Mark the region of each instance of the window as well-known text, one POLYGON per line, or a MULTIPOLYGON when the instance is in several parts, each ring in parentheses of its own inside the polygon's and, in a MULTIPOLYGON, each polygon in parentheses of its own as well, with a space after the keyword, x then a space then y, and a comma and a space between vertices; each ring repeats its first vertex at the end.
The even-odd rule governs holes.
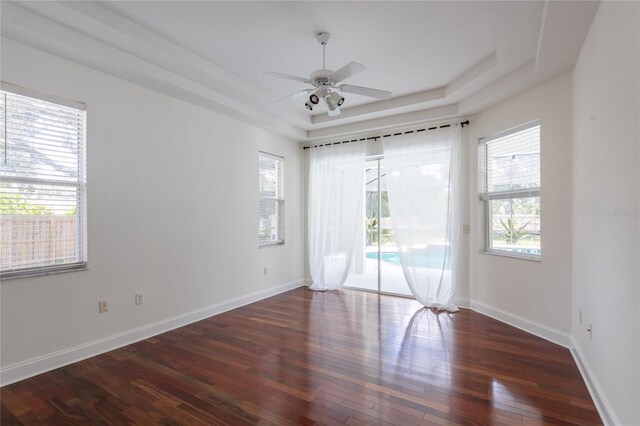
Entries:
POLYGON ((0 234, 1 241, 0 260, 0 273, 3 278, 81 268, 85 266, 87 258, 86 239, 86 169, 85 156, 86 134, 86 113, 84 104, 2 83, 0 94, 0 234))
POLYGON ((283 185, 283 172, 284 158, 261 152, 259 154, 259 246, 261 247, 284 244, 284 208, 283 185))
POLYGON ((486 251, 494 253, 507 254, 523 257, 538 258, 541 254, 540 189, 540 127, 538 122, 533 122, 479 141, 479 188, 480 198, 486 203, 487 235, 486 251))

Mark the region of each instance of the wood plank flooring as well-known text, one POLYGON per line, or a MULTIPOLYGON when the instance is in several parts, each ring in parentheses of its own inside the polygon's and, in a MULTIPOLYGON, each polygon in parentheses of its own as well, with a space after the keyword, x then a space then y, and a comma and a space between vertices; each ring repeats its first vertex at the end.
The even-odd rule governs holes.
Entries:
POLYGON ((438 313, 422 308, 415 300, 347 290, 319 293, 300 288, 0 389, 2 425, 39 424, 66 425, 86 424, 197 425, 306 425, 319 424, 332 425, 569 424, 594 425, 602 422, 568 350, 472 311, 462 310, 457 314, 438 313))

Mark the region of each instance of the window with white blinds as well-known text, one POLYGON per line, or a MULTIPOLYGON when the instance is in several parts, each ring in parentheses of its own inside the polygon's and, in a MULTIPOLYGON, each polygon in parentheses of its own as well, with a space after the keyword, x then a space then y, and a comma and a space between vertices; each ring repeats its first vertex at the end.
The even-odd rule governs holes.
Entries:
POLYGON ((262 247, 274 245, 284 244, 284 206, 283 183, 283 176, 284 158, 266 153, 260 151, 259 156, 259 246, 262 247))
POLYGON ((3 83, 0 98, 0 237, 1 241, 0 272, 3 278, 28 274, 44 273, 84 267, 87 259, 86 236, 86 112, 84 104, 3 83))
POLYGON ((481 139, 479 143, 479 196, 486 204, 487 230, 487 251, 513 254, 528 257, 537 257, 541 256, 540 191, 540 122, 532 122, 490 137, 481 139))

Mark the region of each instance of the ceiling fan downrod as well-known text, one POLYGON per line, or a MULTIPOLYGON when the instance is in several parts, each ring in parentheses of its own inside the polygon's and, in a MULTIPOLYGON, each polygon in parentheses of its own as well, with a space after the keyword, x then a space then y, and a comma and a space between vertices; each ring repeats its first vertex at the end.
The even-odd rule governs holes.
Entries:
POLYGON ((330 38, 330 33, 326 32, 321 32, 316 35, 316 37, 317 41, 322 45, 323 51, 323 60, 322 69, 326 71, 325 58, 325 49, 328 42, 330 38))

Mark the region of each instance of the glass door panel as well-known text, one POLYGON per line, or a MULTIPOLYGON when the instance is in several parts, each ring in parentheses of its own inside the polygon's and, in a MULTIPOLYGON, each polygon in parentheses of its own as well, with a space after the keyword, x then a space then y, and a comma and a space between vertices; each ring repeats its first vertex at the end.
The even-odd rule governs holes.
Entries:
POLYGON ((363 190, 363 206, 359 231, 356 236, 356 240, 353 259, 350 272, 345 285, 349 287, 373 291, 378 291, 378 237, 377 233, 378 211, 378 161, 375 160, 366 162, 364 173, 365 184, 363 190))
POLYGON ((384 159, 379 160, 380 180, 380 242, 380 292, 391 293, 410 296, 412 295, 404 276, 398 253, 397 247, 393 238, 392 217, 392 213, 389 207, 388 193, 386 187, 386 172, 384 166, 384 159))
POLYGON ((365 184, 363 190, 363 209, 351 267, 345 286, 365 290, 412 296, 404 277, 397 250, 393 237, 392 221, 386 186, 386 180, 383 159, 367 161, 364 172, 365 176, 365 184))

